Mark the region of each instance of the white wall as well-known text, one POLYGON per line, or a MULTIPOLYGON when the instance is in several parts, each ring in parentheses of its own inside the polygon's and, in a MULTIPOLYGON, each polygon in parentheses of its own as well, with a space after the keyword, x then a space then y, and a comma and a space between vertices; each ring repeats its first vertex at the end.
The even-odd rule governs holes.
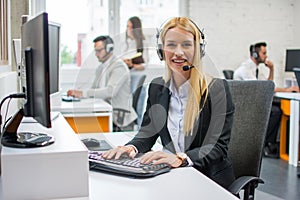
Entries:
POLYGON ((283 77, 290 77, 294 74, 284 72, 285 58, 285 49, 288 47, 300 47, 299 36, 300 30, 300 5, 299 0, 229 0, 222 1, 215 0, 190 0, 189 5, 189 13, 191 18, 199 25, 201 29, 204 28, 207 44, 206 51, 209 56, 217 68, 221 69, 236 69, 240 63, 249 57, 249 46, 254 43, 264 41, 268 43, 268 52, 269 60, 273 61, 275 68, 275 81, 278 86, 283 86, 283 77))
POLYGON ((295 5, 294 8, 294 23, 295 27, 294 36, 294 44, 298 47, 300 47, 300 0, 295 0, 294 5, 295 5))

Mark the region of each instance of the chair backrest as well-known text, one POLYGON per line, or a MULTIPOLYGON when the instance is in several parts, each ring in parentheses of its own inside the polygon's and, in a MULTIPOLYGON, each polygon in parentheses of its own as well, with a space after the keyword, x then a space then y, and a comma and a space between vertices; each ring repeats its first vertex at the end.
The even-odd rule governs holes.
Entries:
POLYGON ((131 91, 133 96, 133 100, 132 104, 134 109, 137 111, 137 106, 138 102, 142 87, 143 87, 144 82, 146 78, 146 76, 145 74, 135 73, 131 73, 131 91))
POLYGON ((232 70, 223 70, 223 72, 225 79, 227 79, 232 80, 233 78, 234 71, 232 70))
POLYGON ((244 81, 230 80, 228 81, 235 107, 234 119, 228 153, 231 160, 232 160, 234 172, 236 178, 243 176, 255 176, 259 178, 260 174, 262 155, 267 128, 270 115, 271 107, 274 91, 274 83, 271 81, 244 81))

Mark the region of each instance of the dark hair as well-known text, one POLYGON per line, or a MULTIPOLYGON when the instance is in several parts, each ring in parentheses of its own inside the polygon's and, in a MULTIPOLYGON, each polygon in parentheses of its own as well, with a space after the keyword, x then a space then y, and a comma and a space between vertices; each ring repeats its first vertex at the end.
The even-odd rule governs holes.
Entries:
POLYGON ((110 36, 106 35, 104 35, 96 37, 93 41, 95 43, 99 41, 103 41, 106 47, 107 44, 114 44, 113 40, 110 36))
POLYGON ((250 45, 249 51, 250 49, 250 55, 253 55, 254 52, 257 52, 257 54, 260 50, 262 46, 265 47, 267 46, 267 43, 265 42, 261 42, 254 44, 250 45))
MULTIPOLYGON (((133 35, 137 45, 137 52, 143 52, 143 40, 145 39, 144 35, 142 31, 142 25, 141 20, 136 16, 132 16, 134 17, 129 18, 129 20, 132 24, 133 31, 133 35)), ((128 40, 127 30, 126 33, 126 44, 128 49, 128 45, 127 38, 128 40)))

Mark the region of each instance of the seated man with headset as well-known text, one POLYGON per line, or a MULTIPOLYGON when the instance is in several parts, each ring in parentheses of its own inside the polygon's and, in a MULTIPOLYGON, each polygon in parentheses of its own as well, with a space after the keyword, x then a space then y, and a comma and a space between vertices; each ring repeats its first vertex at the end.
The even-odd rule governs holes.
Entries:
POLYGON ((99 36, 93 40, 94 44, 95 55, 100 63, 95 73, 95 77, 92 84, 91 88, 87 89, 80 90, 74 89, 68 90, 67 95, 72 96, 79 98, 83 97, 90 98, 100 98, 106 101, 111 104, 114 110, 114 114, 113 119, 114 125, 120 128, 125 127, 129 125, 137 118, 137 114, 132 106, 132 96, 130 88, 130 72, 126 64, 120 59, 113 55, 114 44, 112 38, 108 36, 99 36), (118 111, 115 111, 115 109, 122 109, 128 111, 124 113, 124 116, 120 115, 118 111))
MULTIPOLYGON (((264 42, 260 42, 249 46, 251 47, 249 48, 250 52, 250 58, 244 62, 235 70, 234 75, 234 80, 273 80, 274 74, 274 66, 272 62, 267 59, 267 44, 264 42), (264 64, 265 67, 267 67, 269 72, 268 77, 266 77, 260 68, 260 64, 264 64)), ((273 101, 266 137, 265 142, 264 155, 267 157, 279 158, 279 146, 277 142, 277 138, 280 121, 282 112, 280 108, 280 102, 273 101)), ((275 92, 293 92, 291 91, 299 92, 299 88, 296 86, 291 86, 293 87, 283 88, 275 87, 275 92)))

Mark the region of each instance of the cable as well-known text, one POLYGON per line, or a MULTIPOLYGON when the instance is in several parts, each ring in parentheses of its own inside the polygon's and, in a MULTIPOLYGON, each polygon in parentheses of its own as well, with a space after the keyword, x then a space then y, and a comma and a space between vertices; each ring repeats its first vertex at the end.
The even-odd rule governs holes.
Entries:
MULTIPOLYGON (((7 99, 11 99, 10 100, 13 98, 26 98, 26 95, 23 93, 13 93, 15 94, 11 94, 2 99, 1 103, 0 104, 0 140, 2 137, 2 132, 1 134, 2 130, 1 132, 2 119, 1 110, 2 106, 7 99)), ((3 131, 4 129, 5 125, 4 127, 3 125, 3 131)), ((6 110, 6 114, 7 116, 7 112, 6 110)))
POLYGON ((12 99, 13 98, 9 98, 9 100, 7 104, 6 109, 4 120, 4 123, 2 131, 4 130, 4 128, 11 117, 7 120, 7 116, 9 108, 10 103, 12 99))
POLYGON ((8 102, 6 107, 6 111, 4 119, 5 123, 7 118, 9 108, 12 98, 10 98, 8 102))
POLYGON ((7 123, 11 120, 12 116, 10 116, 4 123, 3 125, 2 132, 4 131, 4 127, 6 127, 7 123))

